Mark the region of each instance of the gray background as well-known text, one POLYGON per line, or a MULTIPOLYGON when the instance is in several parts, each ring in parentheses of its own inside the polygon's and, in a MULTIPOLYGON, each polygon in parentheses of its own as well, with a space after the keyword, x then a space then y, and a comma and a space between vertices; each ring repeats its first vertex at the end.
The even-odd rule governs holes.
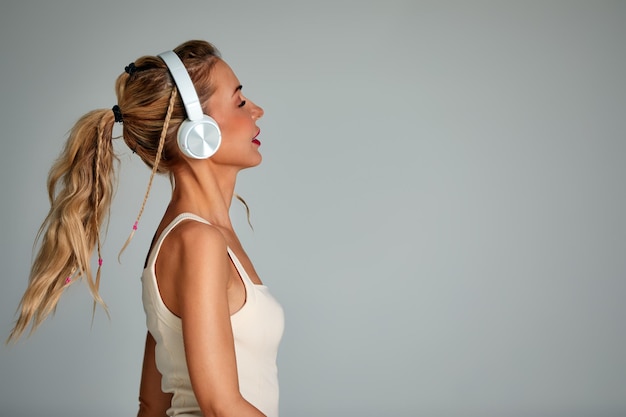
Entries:
MULTIPOLYGON (((2 290, 0 294, 0 334, 5 338, 27 280, 33 240, 47 209, 45 178, 74 121, 88 110, 115 105, 113 82, 124 66, 143 54, 156 54, 194 37, 214 41, 244 84, 246 94, 266 109, 260 125, 264 164, 241 174, 238 189, 251 206, 254 233, 246 226, 244 209, 236 202, 231 210, 239 233, 261 276, 284 305, 288 319, 280 356, 282 416, 626 416, 626 279, 626 193, 624 183, 626 176, 626 1, 486 1, 274 2, 22 0, 3 2, 0 15, 0 96, 2 216, 2 290)), ((100 308, 91 326, 91 304, 86 285, 71 286, 55 314, 32 338, 0 350, 0 412, 1 416, 134 416, 145 330, 139 278, 146 249, 168 198, 169 184, 163 177, 157 181, 135 239, 119 265, 115 258, 134 222, 148 179, 149 171, 118 141, 122 156, 121 179, 105 244, 102 294, 110 307, 110 321, 100 308)))

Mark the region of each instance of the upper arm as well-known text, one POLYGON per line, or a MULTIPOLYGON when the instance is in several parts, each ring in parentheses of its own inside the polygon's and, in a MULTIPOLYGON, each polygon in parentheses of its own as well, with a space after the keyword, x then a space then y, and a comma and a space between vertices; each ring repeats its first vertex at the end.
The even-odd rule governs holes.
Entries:
POLYGON ((183 223, 175 238, 177 242, 171 255, 179 267, 176 285, 176 302, 182 323, 183 338, 189 374, 194 392, 199 405, 206 415, 222 415, 223 410, 233 410, 237 416, 252 415, 263 415, 243 399, 239 391, 237 368, 228 301, 228 288, 231 270, 231 265, 225 240, 221 233, 213 227, 195 222, 183 223))

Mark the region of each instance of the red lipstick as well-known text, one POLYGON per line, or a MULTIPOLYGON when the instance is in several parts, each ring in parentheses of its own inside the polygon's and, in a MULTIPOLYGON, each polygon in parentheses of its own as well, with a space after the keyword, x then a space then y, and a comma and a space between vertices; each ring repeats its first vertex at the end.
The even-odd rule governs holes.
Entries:
POLYGON ((261 145, 261 142, 256 138, 258 137, 260 133, 260 129, 259 129, 256 135, 253 137, 252 142, 253 143, 259 146, 261 145))

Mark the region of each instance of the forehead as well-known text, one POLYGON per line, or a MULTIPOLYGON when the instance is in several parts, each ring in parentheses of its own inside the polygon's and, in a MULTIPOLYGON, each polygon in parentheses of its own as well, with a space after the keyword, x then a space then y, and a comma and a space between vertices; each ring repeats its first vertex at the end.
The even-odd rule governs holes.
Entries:
POLYGON ((221 94, 219 93, 230 92, 231 95, 235 88, 240 84, 238 79, 231 68, 227 63, 220 59, 216 62, 211 74, 212 82, 216 89, 216 93, 221 94))

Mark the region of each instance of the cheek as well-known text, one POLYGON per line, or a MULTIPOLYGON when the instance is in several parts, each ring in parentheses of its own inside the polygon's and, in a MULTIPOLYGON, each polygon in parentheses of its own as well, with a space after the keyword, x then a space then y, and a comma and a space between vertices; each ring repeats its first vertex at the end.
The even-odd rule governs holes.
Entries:
POLYGON ((222 133, 222 138, 232 136, 239 135, 243 132, 249 131, 249 118, 244 117, 240 116, 231 117, 221 122, 218 122, 218 124, 222 133))

